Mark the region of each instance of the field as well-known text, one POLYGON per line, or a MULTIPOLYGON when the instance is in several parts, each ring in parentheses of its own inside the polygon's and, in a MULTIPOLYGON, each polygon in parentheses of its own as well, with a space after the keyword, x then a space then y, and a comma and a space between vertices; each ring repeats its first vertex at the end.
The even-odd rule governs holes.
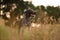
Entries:
POLYGON ((31 30, 26 29, 28 28, 24 29, 24 31, 23 36, 21 32, 19 35, 18 30, 17 28, 6 27, 4 24, 4 20, 0 19, 0 40, 60 40, 60 24, 41 24, 40 27, 37 27, 31 28, 31 30))

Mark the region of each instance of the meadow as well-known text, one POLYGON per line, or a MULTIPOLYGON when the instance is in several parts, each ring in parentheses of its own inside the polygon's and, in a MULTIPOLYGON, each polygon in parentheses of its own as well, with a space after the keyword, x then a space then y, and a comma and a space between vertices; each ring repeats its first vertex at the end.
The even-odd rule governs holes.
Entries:
POLYGON ((38 27, 31 27, 31 30, 26 29, 28 28, 24 29, 24 31, 23 36, 21 32, 19 35, 18 30, 17 28, 13 28, 5 26, 4 24, 4 20, 0 19, 0 40, 60 40, 60 24, 40 24, 40 26, 38 27))

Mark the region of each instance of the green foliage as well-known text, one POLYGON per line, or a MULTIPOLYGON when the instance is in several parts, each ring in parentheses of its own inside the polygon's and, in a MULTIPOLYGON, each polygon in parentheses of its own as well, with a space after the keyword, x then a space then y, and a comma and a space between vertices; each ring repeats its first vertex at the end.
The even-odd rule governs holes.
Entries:
POLYGON ((60 15, 60 9, 58 7, 48 6, 47 7, 47 11, 49 16, 55 16, 55 18, 58 18, 60 15))
POLYGON ((41 7, 41 10, 45 11, 46 10, 44 6, 43 5, 39 6, 41 7))

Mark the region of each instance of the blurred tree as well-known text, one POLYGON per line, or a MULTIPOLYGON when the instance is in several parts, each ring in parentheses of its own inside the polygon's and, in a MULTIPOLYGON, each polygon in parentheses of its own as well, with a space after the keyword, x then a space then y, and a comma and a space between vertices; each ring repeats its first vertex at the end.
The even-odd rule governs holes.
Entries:
POLYGON ((58 7, 48 6, 47 7, 47 11, 49 16, 54 16, 56 19, 57 21, 57 19, 60 15, 60 9, 58 7))
POLYGON ((44 6, 42 5, 40 6, 42 11, 45 11, 46 10, 44 6))
POLYGON ((10 1, 6 0, 3 0, 2 5, 6 5, 6 8, 3 8, 4 12, 7 11, 9 11, 10 10, 13 3, 15 3, 17 7, 18 10, 23 13, 25 9, 28 9, 29 7, 33 9, 34 7, 32 3, 29 3, 27 0, 26 2, 22 0, 17 0, 19 1, 15 0, 8 0, 10 1))

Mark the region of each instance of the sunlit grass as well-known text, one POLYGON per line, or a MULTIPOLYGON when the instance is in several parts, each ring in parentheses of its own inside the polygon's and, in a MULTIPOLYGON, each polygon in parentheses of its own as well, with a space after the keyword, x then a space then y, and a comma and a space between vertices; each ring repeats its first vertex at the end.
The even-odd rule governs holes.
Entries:
POLYGON ((7 28, 3 27, 5 26, 0 26, 0 40, 9 40, 9 32, 8 32, 7 28))
MULTIPOLYGON (((36 24, 33 24, 33 26, 35 26, 35 27, 31 27, 31 30, 28 30, 28 28, 25 28, 23 33, 20 30, 21 34, 18 33, 18 28, 11 28, 11 27, 6 27, 5 25, 2 24, 2 25, 0 25, 0 40, 60 40, 60 24, 38 24, 37 22, 36 24), (37 26, 39 26, 38 28, 37 26), (23 35, 22 35, 23 34, 23 35)), ((23 28, 22 29, 23 29, 23 28)))

